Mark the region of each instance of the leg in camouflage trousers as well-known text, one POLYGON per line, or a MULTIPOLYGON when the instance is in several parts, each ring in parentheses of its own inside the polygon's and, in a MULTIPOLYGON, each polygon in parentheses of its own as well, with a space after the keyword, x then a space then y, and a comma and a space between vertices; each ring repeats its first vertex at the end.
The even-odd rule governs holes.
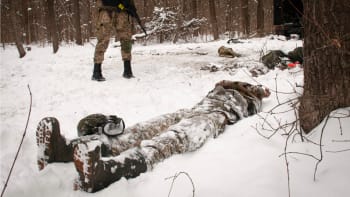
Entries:
POLYGON ((102 135, 94 135, 82 136, 76 139, 70 141, 65 139, 60 133, 58 120, 54 118, 44 118, 39 124, 37 131, 37 138, 39 149, 38 159, 39 169, 42 170, 48 163, 55 162, 65 162, 74 160, 75 166, 79 175, 75 183, 75 188, 90 192, 94 192, 104 188, 123 177, 128 178, 133 178, 153 168, 158 163, 172 155, 196 150, 201 147, 208 138, 222 132, 226 124, 226 117, 221 113, 212 113, 191 115, 190 110, 179 110, 178 112, 163 115, 146 122, 137 124, 128 128, 122 136, 109 139, 102 135), (101 159, 102 156, 110 156, 109 160, 101 159), (118 155, 111 158, 111 155, 118 155))
POLYGON ((97 42, 94 55, 94 71, 92 79, 99 81, 105 81, 102 75, 101 66, 104 59, 104 55, 108 47, 111 34, 115 31, 120 40, 121 46, 121 53, 123 61, 130 65, 123 70, 127 69, 129 78, 132 77, 131 64, 130 66, 131 56, 132 43, 131 39, 132 35, 131 28, 131 22, 129 17, 126 12, 119 12, 104 10, 100 10, 98 18, 97 27, 97 38, 98 42, 97 42))
POLYGON ((128 178, 133 178, 144 172, 152 169, 154 165, 164 160, 172 155, 196 150, 201 147, 208 138, 222 132, 226 124, 226 116, 219 112, 206 114, 196 115, 191 117, 182 119, 179 123, 169 127, 166 131, 156 136, 149 140, 145 140, 141 141, 140 145, 123 152, 119 156, 101 160, 101 141, 91 141, 77 145, 74 151, 74 162, 79 175, 75 183, 75 188, 90 192, 95 192, 106 187, 112 183, 119 180, 123 177, 128 178))
MULTIPOLYGON (((179 122, 184 116, 188 115, 189 111, 187 110, 179 110, 176 112, 162 115, 145 122, 136 124, 125 129, 122 137, 114 136, 109 137, 105 135, 96 133, 87 133, 80 130, 84 129, 78 123, 78 138, 68 140, 61 134, 59 122, 55 117, 49 117, 43 118, 39 123, 36 131, 36 135, 38 150, 38 161, 39 171, 46 167, 49 163, 58 162, 69 162, 73 161, 73 150, 76 145, 85 143, 91 141, 97 140, 101 142, 101 147, 102 155, 106 157, 109 156, 117 156, 127 150, 140 145, 142 140, 146 140, 151 139, 155 136, 167 130, 170 126, 179 122)), ((80 123, 86 121, 91 122, 91 120, 87 119, 88 115, 79 122, 80 123)), ((96 122, 102 122, 100 120, 96 122)))
POLYGON ((99 18, 97 26, 97 39, 98 41, 95 50, 94 59, 94 63, 102 63, 104 59, 104 54, 108 47, 111 35, 113 31, 116 31, 117 35, 120 40, 121 46, 121 53, 123 61, 127 61, 127 60, 131 61, 131 55, 132 43, 131 39, 132 35, 131 28, 131 22, 126 12, 122 12, 118 13, 105 10, 101 10, 99 14, 99 18))

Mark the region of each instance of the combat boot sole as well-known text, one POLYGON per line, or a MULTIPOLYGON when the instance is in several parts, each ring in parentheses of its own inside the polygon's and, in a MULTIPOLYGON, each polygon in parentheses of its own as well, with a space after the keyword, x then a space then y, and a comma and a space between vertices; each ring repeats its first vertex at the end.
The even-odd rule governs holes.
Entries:
POLYGON ((56 137, 60 135, 59 126, 59 124, 56 118, 50 117, 49 117, 42 119, 39 123, 36 132, 36 140, 38 148, 37 165, 38 163, 39 170, 43 170, 48 164, 54 161, 54 144, 57 139, 55 139, 56 137))

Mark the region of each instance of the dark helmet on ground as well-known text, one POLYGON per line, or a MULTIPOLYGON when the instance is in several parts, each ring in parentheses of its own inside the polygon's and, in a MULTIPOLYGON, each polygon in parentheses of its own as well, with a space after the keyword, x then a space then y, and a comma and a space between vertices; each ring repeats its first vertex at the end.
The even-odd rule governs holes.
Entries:
POLYGON ((92 114, 85 117, 79 121, 78 126, 78 136, 83 136, 96 134, 100 134, 104 133, 106 135, 110 136, 114 136, 119 135, 123 133, 125 128, 125 124, 122 118, 120 118, 114 115, 109 115, 109 116, 102 114, 92 114))

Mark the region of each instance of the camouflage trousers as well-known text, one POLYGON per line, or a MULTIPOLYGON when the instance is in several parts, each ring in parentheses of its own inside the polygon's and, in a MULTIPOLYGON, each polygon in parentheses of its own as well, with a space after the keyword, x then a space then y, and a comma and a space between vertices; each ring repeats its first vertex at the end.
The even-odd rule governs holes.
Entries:
POLYGON ((98 41, 95 49, 94 58, 94 63, 102 63, 104 59, 104 54, 108 47, 111 35, 115 31, 120 41, 121 45, 121 55, 123 60, 131 60, 132 39, 131 41, 132 34, 131 19, 126 12, 119 12, 101 9, 99 12, 98 18, 96 26, 97 26, 97 33, 96 31, 98 41))
POLYGON ((152 169, 154 165, 174 154, 189 152, 196 150, 201 147, 208 138, 216 136, 223 131, 227 122, 225 115, 220 112, 191 114, 189 111, 183 110, 177 111, 179 112, 164 115, 143 124, 137 124, 130 128, 124 135, 117 138, 113 138, 110 142, 110 147, 115 153, 119 152, 124 155, 121 157, 127 157, 127 155, 122 152, 129 149, 133 150, 132 152, 126 151, 130 154, 133 155, 137 152, 141 153, 147 164, 147 169, 152 169))
MULTIPOLYGON (((121 135, 116 137, 108 137, 101 135, 96 135, 84 136, 70 142, 73 144, 86 143, 95 143, 92 141, 100 141, 102 146, 102 156, 110 156, 110 160, 115 160, 120 161, 119 157, 124 158, 133 158, 135 154, 141 155, 146 162, 148 170, 152 169, 154 165, 174 154, 189 152, 196 150, 202 146, 209 137, 215 137, 219 134, 222 133, 227 123, 226 117, 222 112, 202 113, 194 113, 190 110, 179 110, 176 112, 162 115, 145 122, 136 124, 130 127, 126 128, 125 132, 121 135)), ((106 157, 104 160, 108 160, 106 157)))

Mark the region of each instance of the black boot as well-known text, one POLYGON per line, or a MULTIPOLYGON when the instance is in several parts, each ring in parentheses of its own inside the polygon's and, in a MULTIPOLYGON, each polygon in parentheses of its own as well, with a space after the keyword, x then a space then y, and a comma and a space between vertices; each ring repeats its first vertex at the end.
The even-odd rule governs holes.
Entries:
POLYGON ((36 139, 38 148, 38 152, 37 163, 40 170, 44 169, 49 163, 58 162, 66 162, 73 161, 73 148, 72 144, 68 143, 64 137, 60 134, 60 130, 59 123, 57 119, 53 117, 46 117, 41 120, 38 125, 36 132, 36 139))
POLYGON ((123 77, 125 78, 129 78, 127 79, 132 78, 134 77, 132 71, 131 67, 131 63, 130 60, 126 60, 125 62, 124 60, 124 70, 123 77))
POLYGON ((74 162, 76 169, 78 172, 78 177, 75 181, 74 188, 89 192, 94 192, 98 191, 119 180, 123 177, 127 178, 134 178, 142 173, 147 171, 147 165, 144 156, 135 148, 125 152, 122 156, 114 158, 116 159, 110 158, 109 160, 105 159, 101 160, 101 143, 98 139, 94 141, 87 142, 81 143, 76 145, 74 151, 74 162))
POLYGON ((103 81, 107 80, 103 77, 101 67, 101 63, 95 63, 94 66, 93 74, 92 76, 92 80, 99 81, 103 81))

